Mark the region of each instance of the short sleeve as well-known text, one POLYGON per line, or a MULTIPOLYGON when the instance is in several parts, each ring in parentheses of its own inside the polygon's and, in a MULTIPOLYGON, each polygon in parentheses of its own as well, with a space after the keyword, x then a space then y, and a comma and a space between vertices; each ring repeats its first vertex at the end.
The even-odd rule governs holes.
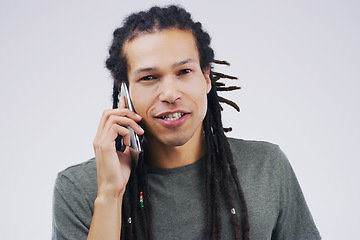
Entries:
POLYGON ((278 148, 278 166, 280 185, 280 202, 279 204, 280 208, 277 223, 274 230, 272 239, 290 239, 294 240, 301 239, 301 240, 306 239, 312 240, 317 239, 321 239, 320 235, 316 227, 308 207, 305 200, 301 189, 294 172, 285 154, 278 148))
POLYGON ((52 231, 52 239, 78 239, 76 240, 86 239, 89 231, 93 213, 94 205, 93 206, 97 191, 95 168, 91 161, 74 167, 71 167, 59 173, 55 182, 53 197, 53 208, 52 231))

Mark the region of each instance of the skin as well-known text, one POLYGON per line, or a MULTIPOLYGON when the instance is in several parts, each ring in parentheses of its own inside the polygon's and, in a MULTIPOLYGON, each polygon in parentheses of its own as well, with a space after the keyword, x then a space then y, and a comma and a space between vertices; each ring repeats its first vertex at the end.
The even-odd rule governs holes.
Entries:
POLYGON ((94 204, 94 212, 88 239, 119 239, 121 231, 121 214, 123 195, 130 176, 131 164, 137 157, 135 151, 130 148, 130 132, 125 126, 130 126, 137 134, 141 135, 145 133, 150 157, 150 165, 161 168, 172 168, 187 165, 196 161, 205 154, 205 146, 202 122, 205 116, 207 108, 207 94, 211 88, 211 81, 209 77, 209 68, 202 71, 195 39, 191 32, 177 29, 169 29, 140 35, 125 44, 123 50, 128 62, 128 76, 130 93, 136 114, 125 107, 125 101, 121 97, 118 109, 105 110, 101 118, 96 136, 93 145, 96 159, 97 169, 98 194, 94 204), (115 140, 118 135, 122 135, 127 146, 123 153, 116 151, 115 140), (173 121, 161 117, 180 112, 184 115, 181 118, 173 121), (144 130, 139 125, 140 120, 144 130))
POLYGON ((144 35, 135 39, 124 46, 124 50, 128 63, 128 76, 130 93, 135 110, 142 118, 141 124, 145 130, 145 136, 148 142, 150 157, 150 165, 161 168, 173 168, 190 164, 198 160, 205 152, 203 137, 202 122, 205 116, 207 108, 207 94, 211 88, 211 82, 208 68, 204 73, 200 67, 199 56, 195 40, 191 32, 175 29, 171 29, 144 35), (165 121, 160 118, 165 114, 179 112, 186 114, 178 121, 165 121))

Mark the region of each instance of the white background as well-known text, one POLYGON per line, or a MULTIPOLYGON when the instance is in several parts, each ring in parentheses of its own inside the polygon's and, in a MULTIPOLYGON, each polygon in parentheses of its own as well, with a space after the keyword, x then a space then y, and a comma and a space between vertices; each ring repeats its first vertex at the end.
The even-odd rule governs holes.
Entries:
MULTIPOLYGON (((360 41, 360 2, 344 0, 332 1, 227 1, 184 1, 180 2, 193 14, 195 20, 201 21, 212 37, 217 58, 231 61, 232 67, 220 69, 239 77, 242 90, 228 95, 241 106, 240 114, 226 106, 224 114, 224 126, 232 126, 234 130, 230 135, 238 138, 264 140, 279 144, 288 157, 297 175, 315 221, 324 239, 357 239, 359 220, 359 138, 360 41)), ((0 190, 0 239, 51 239, 51 210, 53 185, 57 172, 69 166, 86 160, 93 156, 92 143, 102 111, 111 107, 112 80, 104 65, 113 30, 120 25, 123 17, 134 11, 146 9, 154 3, 150 1, 1 1, 0 6, 0 104, 1 114, 0 135, 1 151, 0 190)))

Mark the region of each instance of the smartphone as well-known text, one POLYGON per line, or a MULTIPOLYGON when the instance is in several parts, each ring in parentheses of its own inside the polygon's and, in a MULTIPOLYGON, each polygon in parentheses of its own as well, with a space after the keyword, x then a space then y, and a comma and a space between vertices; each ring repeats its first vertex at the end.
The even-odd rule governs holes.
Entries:
MULTIPOLYGON (((127 127, 130 131, 131 132, 130 143, 130 147, 131 147, 135 150, 141 152, 143 151, 142 144, 139 136, 129 127, 127 127)), ((119 95, 119 99, 121 96, 125 96, 126 106, 128 109, 134 112, 134 108, 132 103, 130 97, 127 85, 123 82, 122 81, 121 88, 119 95)), ((117 150, 122 151, 122 153, 125 149, 125 146, 123 142, 123 137, 119 135, 119 137, 115 140, 117 141, 116 145, 117 150)))

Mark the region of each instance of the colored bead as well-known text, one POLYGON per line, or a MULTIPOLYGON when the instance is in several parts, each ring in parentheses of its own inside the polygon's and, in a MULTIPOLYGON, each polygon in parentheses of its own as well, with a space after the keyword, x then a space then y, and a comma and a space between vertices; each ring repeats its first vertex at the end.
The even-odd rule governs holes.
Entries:
POLYGON ((132 220, 130 216, 128 219, 128 223, 131 224, 132 222, 132 220))
POLYGON ((231 211, 231 212, 234 216, 236 213, 235 208, 232 208, 231 211))
POLYGON ((140 192, 140 205, 143 209, 144 206, 143 199, 143 194, 144 193, 140 192))

